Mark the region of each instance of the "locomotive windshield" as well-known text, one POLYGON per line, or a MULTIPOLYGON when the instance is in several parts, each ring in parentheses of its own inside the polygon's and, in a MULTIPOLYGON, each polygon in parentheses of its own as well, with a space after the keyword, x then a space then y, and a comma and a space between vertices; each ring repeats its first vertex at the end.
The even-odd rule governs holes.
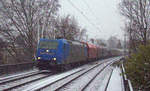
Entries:
POLYGON ((53 41, 41 41, 39 45, 39 48, 44 49, 57 49, 58 43, 59 42, 53 41))

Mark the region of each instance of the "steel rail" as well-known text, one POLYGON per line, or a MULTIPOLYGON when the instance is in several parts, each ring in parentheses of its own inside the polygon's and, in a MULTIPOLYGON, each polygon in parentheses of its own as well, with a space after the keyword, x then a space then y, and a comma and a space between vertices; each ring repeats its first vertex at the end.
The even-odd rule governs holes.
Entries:
POLYGON ((2 81, 0 81, 0 85, 11 82, 22 79, 36 75, 43 73, 41 72, 36 72, 34 73, 27 74, 25 75, 19 76, 8 78, 5 80, 5 79, 2 81), (12 79, 11 80, 11 78, 12 78, 12 79))
MULTIPOLYGON (((62 85, 62 86, 60 86, 59 88, 55 89, 55 91, 58 91, 72 82, 72 81, 76 80, 78 78, 91 71, 91 70, 93 70, 94 68, 97 68, 98 66, 102 65, 103 63, 98 64, 95 66, 87 70, 87 71, 70 80, 70 81, 62 85)), ((105 62, 104 62, 105 63, 105 62)))
MULTIPOLYGON (((46 88, 47 87, 52 85, 70 76, 76 73, 77 73, 79 72, 75 72, 71 74, 57 80, 53 82, 45 84, 45 85, 33 88, 33 87, 27 89, 24 91, 29 90, 27 91, 31 90, 29 91, 36 91, 34 90, 39 91, 46 88)), ((102 64, 110 61, 110 60, 114 60, 115 59, 110 59, 106 61, 102 61, 101 63, 97 64, 95 64, 97 65, 93 67, 85 71, 87 71, 87 72, 81 73, 80 76, 81 76, 89 71, 97 67, 102 64)), ((62 87, 58 87, 58 88, 57 87, 55 91, 58 91, 56 90, 60 88, 62 87)), ((68 82, 70 82, 74 79, 78 79, 76 78, 74 78, 70 81, 68 82)), ((69 83, 67 83, 66 83, 61 86, 66 86, 64 85, 69 83)), ((81 69, 81 71, 82 71, 82 70, 81 69)))
MULTIPOLYGON (((93 67, 87 70, 86 71, 86 72, 80 74, 79 76, 72 79, 68 82, 59 87, 54 90, 57 91, 61 89, 65 86, 70 83, 74 80, 80 77, 86 73, 97 67, 102 64, 110 61, 111 60, 106 60, 108 61, 105 61, 96 65, 93 67)), ((57 82, 66 78, 70 76, 68 76, 59 80, 49 84, 41 88, 35 90, 38 91, 39 91, 53 84, 57 83, 57 82)), ((110 59, 113 60, 115 59, 110 59)), ((112 62, 111 61, 111 63, 112 63, 112 62)))
POLYGON ((112 63, 109 63, 104 67, 100 70, 99 70, 95 76, 83 87, 81 91, 84 91, 92 82, 104 69, 109 66, 113 63, 115 62, 110 62, 112 63))
POLYGON ((5 91, 9 91, 17 88, 30 83, 43 79, 48 77, 52 75, 46 75, 48 76, 41 77, 27 82, 25 82, 21 84, 10 87, 3 89, 1 90, 5 91))
POLYGON ((113 69, 112 69, 111 73, 108 79, 106 86, 104 91, 107 91, 108 86, 111 78, 112 77, 113 69))
POLYGON ((1 77, 0 80, 1 81, 13 78, 18 77, 29 74, 39 72, 37 71, 30 71, 32 72, 22 73, 13 75, 4 77, 1 77))
MULTIPOLYGON (((46 85, 40 88, 35 89, 33 90, 39 91, 47 87, 60 81, 66 78, 79 72, 83 71, 83 69, 82 69, 78 71, 64 77, 60 79, 46 85)), ((99 64, 95 65, 97 66, 103 64, 101 63, 99 64)), ((94 65, 94 67, 95 67, 95 66, 94 65)))
MULTIPOLYGON (((91 70, 99 66, 98 64, 97 66, 91 69, 90 69, 84 73, 80 74, 78 77, 74 78, 67 83, 66 83, 58 88, 54 90, 57 91, 58 91, 63 88, 69 84, 73 81, 80 77, 91 70)), ((105 67, 104 65, 104 68, 100 70, 101 72, 108 66, 114 63, 115 62, 117 61, 115 61, 113 62, 108 63, 105 67)), ((90 83, 87 84, 86 87, 85 87, 80 91, 83 91, 88 85, 89 84, 95 79, 93 77, 91 81, 90 79, 90 83)), ((114 60, 113 58, 112 62, 114 60)), ((102 62, 101 64, 103 64, 102 62)), ((104 63, 105 63, 105 62, 104 61, 104 63)), ((97 75, 98 75, 98 74, 97 73, 97 75)))
MULTIPOLYGON (((5 91, 9 91, 15 89, 19 87, 21 87, 25 85, 39 80, 52 76, 52 74, 49 75, 35 79, 27 82, 25 82, 21 84, 20 84, 10 87, 3 89, 1 90, 5 91)), ((79 71, 84 70, 82 69, 80 70, 79 71)), ((60 74, 61 74, 61 73, 60 72, 60 74)), ((72 74, 71 73, 71 75, 72 75, 72 74)), ((77 71, 77 72, 78 72, 78 71, 77 71)))

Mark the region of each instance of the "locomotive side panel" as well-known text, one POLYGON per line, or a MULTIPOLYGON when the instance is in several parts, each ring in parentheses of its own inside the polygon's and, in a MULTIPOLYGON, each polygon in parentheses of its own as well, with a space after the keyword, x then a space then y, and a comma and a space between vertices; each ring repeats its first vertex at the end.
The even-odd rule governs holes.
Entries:
POLYGON ((69 41, 69 54, 67 59, 66 60, 65 64, 74 63, 79 62, 86 61, 87 55, 86 56, 85 46, 81 43, 69 41))

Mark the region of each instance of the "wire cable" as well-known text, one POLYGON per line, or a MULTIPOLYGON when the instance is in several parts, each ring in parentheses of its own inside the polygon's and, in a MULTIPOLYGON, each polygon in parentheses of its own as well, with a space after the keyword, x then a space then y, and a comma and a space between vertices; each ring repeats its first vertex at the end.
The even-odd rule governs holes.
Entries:
POLYGON ((99 30, 100 31, 102 31, 98 28, 100 27, 98 27, 93 23, 92 23, 88 17, 78 8, 69 0, 67 1, 81 14, 92 26, 96 26, 94 27, 99 30))
POLYGON ((100 20, 99 19, 95 14, 95 12, 93 12, 93 11, 87 2, 84 0, 80 0, 83 1, 83 3, 87 6, 88 10, 92 13, 90 14, 93 15, 96 20, 100 20))

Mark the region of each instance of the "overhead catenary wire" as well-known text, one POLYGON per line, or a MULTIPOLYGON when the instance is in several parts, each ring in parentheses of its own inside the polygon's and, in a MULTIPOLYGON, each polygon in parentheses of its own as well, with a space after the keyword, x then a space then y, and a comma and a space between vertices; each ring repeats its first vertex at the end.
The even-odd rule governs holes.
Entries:
POLYGON ((98 27, 93 23, 92 23, 88 17, 78 8, 70 1, 72 0, 68 0, 68 1, 72 7, 76 9, 88 22, 98 30, 101 31, 99 28, 100 27, 98 27))
POLYGON ((81 12, 81 14, 91 25, 95 26, 95 28, 99 30, 100 31, 102 31, 98 28, 100 27, 98 27, 93 23, 92 23, 88 17, 78 8, 69 0, 68 1, 80 14, 81 12))
POLYGON ((83 3, 87 6, 88 10, 92 13, 90 14, 93 15, 96 20, 100 20, 99 19, 95 14, 95 12, 93 12, 93 11, 88 3, 84 0, 80 0, 83 1, 83 3))

